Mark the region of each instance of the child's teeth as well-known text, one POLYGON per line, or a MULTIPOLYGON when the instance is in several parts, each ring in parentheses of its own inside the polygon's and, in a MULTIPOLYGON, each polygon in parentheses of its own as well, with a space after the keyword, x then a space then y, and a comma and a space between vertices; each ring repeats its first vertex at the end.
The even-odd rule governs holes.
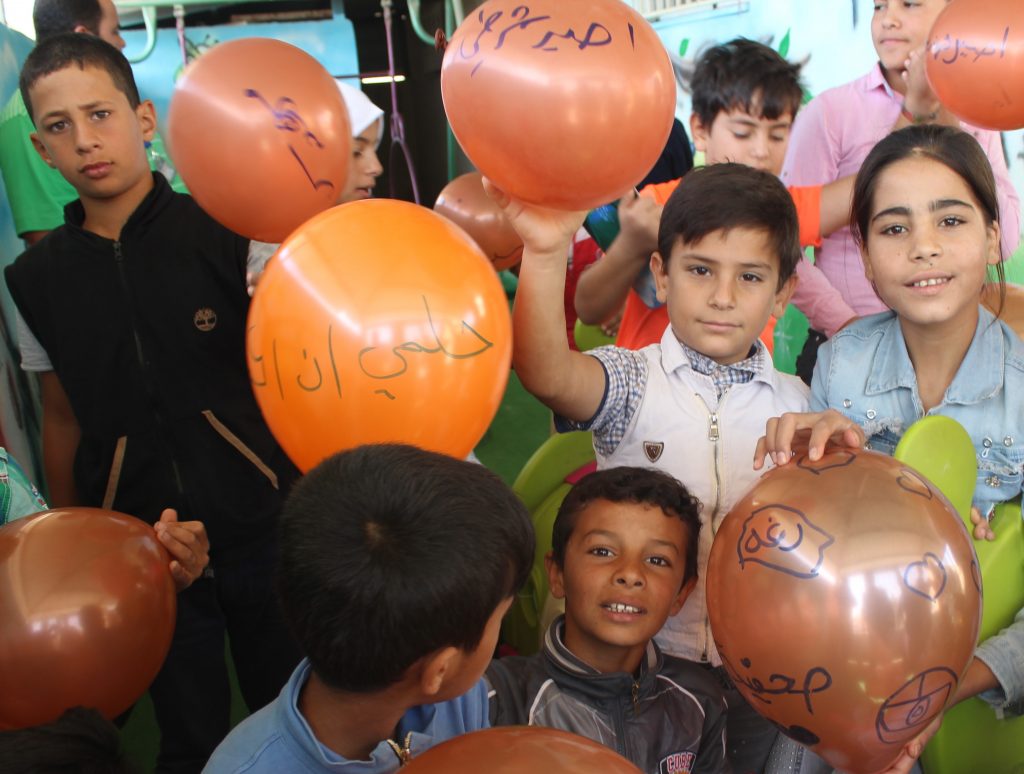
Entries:
POLYGON ((920 281, 914 283, 914 287, 919 287, 932 286, 942 284, 948 280, 945 278, 933 278, 929 279, 920 281))
POLYGON ((614 603, 607 605, 612 612, 623 613, 640 613, 640 609, 635 607, 618 603, 614 603))

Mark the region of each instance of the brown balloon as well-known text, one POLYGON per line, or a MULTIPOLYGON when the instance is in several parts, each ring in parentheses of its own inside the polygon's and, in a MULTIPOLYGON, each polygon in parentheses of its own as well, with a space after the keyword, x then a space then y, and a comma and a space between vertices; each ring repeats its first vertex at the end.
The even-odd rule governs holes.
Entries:
POLYGON ((933 485, 905 464, 876 452, 830 447, 821 460, 812 463, 801 450, 792 462, 768 472, 724 519, 715 538, 706 572, 711 629, 727 670, 748 702, 792 738, 810 747, 838 770, 860 774, 882 770, 948 705, 974 651, 980 625, 981 595, 972 567, 975 557, 971 540, 958 514, 933 485))
POLYGON ((453 132, 476 169, 513 197, 530 203, 565 210, 592 209, 616 199, 644 178, 661 154, 670 132, 676 105, 676 83, 667 50, 649 23, 626 3, 616 0, 536 0, 526 5, 517 0, 489 0, 464 19, 446 47, 441 72, 442 99, 453 132))
POLYGON ((472 172, 457 177, 450 181, 439 194, 433 209, 463 229, 477 244, 491 260, 497 270, 509 269, 519 263, 522 257, 523 245, 522 241, 502 211, 483 189, 482 176, 479 172, 472 172))
POLYGON ((509 726, 484 730, 456 737, 414 757, 402 770, 403 774, 477 774, 482 771, 491 774, 545 774, 549 772, 564 774, 637 774, 640 770, 608 747, 580 736, 555 729, 533 726, 509 726))
POLYGON ((173 636, 176 608, 175 586, 169 570, 170 557, 159 543, 151 526, 122 513, 90 508, 71 508, 41 512, 0 527, 0 686, 0 730, 23 728, 54 721, 66 710, 77 705, 97 709, 109 719, 127 710, 147 689, 163 663, 173 636))
POLYGON ((169 107, 168 138, 172 159, 199 206, 229 229, 256 240, 277 243, 312 216, 336 204, 346 184, 352 139, 347 110, 335 81, 318 61, 297 47, 269 38, 243 38, 219 44, 190 64, 175 87, 169 107))
POLYGON ((976 126, 997 130, 1010 130, 1024 127, 1024 4, 1018 0, 953 0, 939 15, 932 28, 927 47, 926 70, 927 78, 940 102, 961 119, 976 126))

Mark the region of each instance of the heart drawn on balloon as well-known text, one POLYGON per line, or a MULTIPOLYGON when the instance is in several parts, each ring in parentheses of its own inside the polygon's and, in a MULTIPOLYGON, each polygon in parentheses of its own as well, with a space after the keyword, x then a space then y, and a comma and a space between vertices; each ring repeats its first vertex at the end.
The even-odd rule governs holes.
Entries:
POLYGON ((907 568, 904 574, 904 583, 910 591, 933 602, 937 601, 946 586, 947 578, 947 571, 938 557, 931 552, 927 552, 922 561, 912 562, 907 568))
POLYGON ((929 500, 933 498, 933 493, 928 481, 920 474, 909 468, 902 468, 896 484, 905 491, 911 494, 917 495, 929 500))
POLYGON ((827 451, 818 461, 811 461, 806 454, 802 455, 796 463, 798 468, 805 470, 815 475, 820 475, 830 470, 846 467, 853 463, 856 457, 855 452, 842 450, 827 451))

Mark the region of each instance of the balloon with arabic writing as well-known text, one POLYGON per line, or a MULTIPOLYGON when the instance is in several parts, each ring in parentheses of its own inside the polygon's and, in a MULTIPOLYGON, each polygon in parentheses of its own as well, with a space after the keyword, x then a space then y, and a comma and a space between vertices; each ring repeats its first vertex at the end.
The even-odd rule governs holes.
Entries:
MULTIPOLYGON (((483 730, 458 736, 413 757, 403 770, 409 774, 476 774, 483 772, 490 774, 538 774, 552 772, 563 774, 639 774, 639 769, 612 749, 582 736, 555 729, 538 726, 506 726, 483 730)), ((689 767, 680 766, 667 771, 688 771, 689 767)))
POLYGON ((506 296, 490 262, 463 231, 431 210, 403 201, 380 199, 348 203, 319 214, 290 236, 270 261, 256 289, 248 318, 247 350, 249 371, 257 400, 274 436, 298 467, 306 471, 336 451, 368 443, 402 442, 464 458, 481 438, 498 408, 507 381, 511 358, 511 323, 506 296))
POLYGON ((66 710, 76 706, 95 708, 111 720, 127 710, 147 689, 161 667, 170 646, 175 624, 176 594, 167 553, 157 539, 152 526, 125 514, 93 508, 64 508, 36 513, 0 528, 0 686, 0 730, 23 728, 56 721, 66 710))
POLYGON ((523 242, 502 211, 484 190, 480 172, 470 172, 452 179, 440 192, 433 209, 465 230, 492 261, 496 271, 515 267, 522 258, 523 242))
POLYGON ((517 0, 488 0, 464 19, 447 46, 441 69, 441 90, 446 113, 457 140, 478 170, 511 196, 530 203, 565 210, 590 209, 614 200, 643 179, 659 158, 671 130, 676 104, 676 83, 667 51, 648 21, 622 0, 536 0, 525 5, 517 0))
POLYGON ((810 747, 838 770, 861 774, 882 770, 948 706, 974 651, 980 623, 981 592, 971 539, 954 507, 922 475, 892 457, 865 450, 829 447, 820 461, 810 462, 803 447, 792 462, 767 472, 723 520, 712 547, 707 574, 707 601, 713 636, 724 665, 748 702, 789 736, 810 747))
POLYGON ((1024 127, 1024 4, 1018 0, 986 0, 980 3, 969 0, 953 0, 940 13, 932 28, 926 52, 926 71, 928 80, 940 102, 961 119, 976 126, 997 130, 1010 130, 1024 127))
POLYGON ((181 177, 200 206, 227 228, 256 240, 278 243, 307 219, 337 203, 346 183, 352 143, 347 111, 335 81, 318 61, 297 47, 269 38, 242 38, 219 44, 188 65, 175 87, 169 107, 168 138, 171 155, 181 177))

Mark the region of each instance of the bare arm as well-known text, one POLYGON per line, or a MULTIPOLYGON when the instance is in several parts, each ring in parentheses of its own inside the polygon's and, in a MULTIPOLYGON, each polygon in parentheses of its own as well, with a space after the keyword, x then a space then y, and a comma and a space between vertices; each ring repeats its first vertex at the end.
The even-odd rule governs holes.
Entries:
POLYGON ((513 200, 486 180, 485 188, 503 210, 525 243, 513 315, 513 359, 517 374, 525 387, 546 405, 558 414, 572 420, 583 421, 591 418, 600 406, 605 386, 605 371, 595 359, 569 349, 565 333, 564 292, 567 259, 570 241, 582 222, 584 213, 574 213, 550 211, 513 200))
POLYGON ((646 268, 657 245, 657 235, 662 206, 650 199, 631 192, 622 198, 619 208, 620 232, 603 257, 583 272, 578 281, 574 302, 579 319, 586 324, 601 324, 611 319, 621 311, 629 290, 639 273, 646 268))
POLYGON ((30 247, 39 241, 50 232, 42 229, 41 231, 32 231, 26 232, 20 235, 26 245, 30 247))
POLYGON ((44 470, 49 492, 49 502, 52 507, 64 507, 76 505, 80 500, 74 483, 73 464, 81 435, 81 431, 66 394, 54 371, 40 373, 43 410, 43 456, 44 470))
POLYGON ((827 236, 840 229, 850 224, 853 187, 855 176, 851 175, 825 185, 822 190, 820 220, 820 229, 822 236, 827 236))

